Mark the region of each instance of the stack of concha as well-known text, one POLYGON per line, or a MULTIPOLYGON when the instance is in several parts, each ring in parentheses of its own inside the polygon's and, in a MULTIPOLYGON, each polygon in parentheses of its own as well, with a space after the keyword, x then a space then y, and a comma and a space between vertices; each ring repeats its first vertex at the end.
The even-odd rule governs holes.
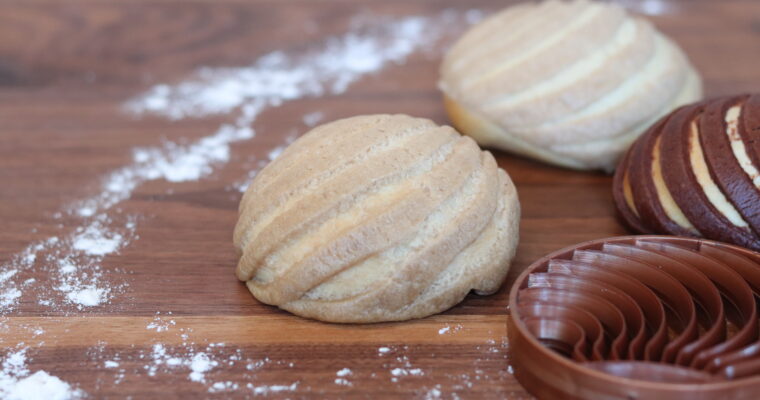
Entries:
POLYGON ((582 0, 566 1, 551 0, 542 2, 526 2, 498 12, 472 28, 446 54, 441 69, 440 87, 444 93, 445 106, 454 125, 459 131, 472 137, 481 145, 497 148, 567 168, 613 170, 620 156, 636 138, 661 116, 677 107, 700 99, 702 92, 701 80, 682 51, 644 19, 630 15, 621 7, 615 4, 582 0))
POLYGON ((429 120, 401 115, 368 115, 339 120, 314 128, 285 149, 281 155, 258 174, 241 200, 239 217, 233 241, 241 256, 236 273, 257 299, 302 316, 326 321, 352 323, 402 320, 422 317, 448 309, 462 300, 472 290, 483 295, 495 292, 503 282, 516 249, 520 209, 515 188, 507 174, 499 168, 490 153, 482 151, 472 139, 462 136, 450 127, 438 125, 429 120))
POLYGON ((760 95, 743 95, 709 100, 680 108, 662 119, 635 143, 621 162, 615 176, 613 193, 620 215, 630 228, 643 233, 654 232, 685 236, 698 236, 736 244, 760 251, 760 95))

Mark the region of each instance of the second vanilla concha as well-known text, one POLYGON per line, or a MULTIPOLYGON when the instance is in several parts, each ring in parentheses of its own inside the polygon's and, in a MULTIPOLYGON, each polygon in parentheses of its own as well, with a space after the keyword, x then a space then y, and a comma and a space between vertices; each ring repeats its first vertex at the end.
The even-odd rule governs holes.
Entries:
POLYGON ((481 145, 502 149, 566 168, 613 170, 619 157, 632 142, 662 115, 679 106, 700 99, 702 95, 701 79, 684 54, 676 44, 659 32, 645 19, 629 15, 622 7, 614 4, 584 0, 564 1, 551 0, 538 3, 528 2, 508 8, 486 19, 469 30, 447 53, 441 68, 440 86, 445 96, 445 104, 452 122, 459 131, 472 137, 481 145))

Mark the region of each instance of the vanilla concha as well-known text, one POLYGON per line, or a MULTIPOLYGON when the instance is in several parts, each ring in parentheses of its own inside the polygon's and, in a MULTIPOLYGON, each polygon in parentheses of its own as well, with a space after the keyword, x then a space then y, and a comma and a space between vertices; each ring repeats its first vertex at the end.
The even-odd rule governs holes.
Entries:
POLYGON ((368 115, 339 120, 316 127, 294 142, 256 176, 241 200, 233 241, 241 256, 235 273, 257 299, 304 317, 333 322, 358 323, 404 320, 423 317, 443 311, 457 304, 472 290, 479 294, 491 294, 498 290, 504 280, 517 246, 520 208, 515 187, 504 170, 500 169, 489 152, 482 151, 472 139, 462 136, 449 126, 439 126, 430 120, 401 115, 368 115))
POLYGON ((449 116, 458 130, 472 137, 481 145, 502 149, 566 168, 613 170, 620 156, 634 140, 663 115, 677 107, 702 98, 701 78, 677 45, 659 32, 645 19, 630 15, 621 7, 615 4, 583 0, 565 1, 551 0, 538 3, 530 2, 507 8, 476 25, 457 41, 446 55, 441 68, 440 86, 449 116))

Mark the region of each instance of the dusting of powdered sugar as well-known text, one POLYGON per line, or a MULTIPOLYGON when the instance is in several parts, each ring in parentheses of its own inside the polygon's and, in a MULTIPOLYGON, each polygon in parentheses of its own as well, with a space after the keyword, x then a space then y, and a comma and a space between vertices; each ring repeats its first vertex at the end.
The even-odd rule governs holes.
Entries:
POLYGON ((159 343, 153 345, 151 356, 150 358, 151 362, 144 367, 149 376, 155 376, 159 368, 163 367, 171 369, 176 368, 184 368, 189 369, 188 379, 194 382, 205 383, 206 381, 205 374, 219 365, 219 361, 212 358, 204 351, 185 351, 184 354, 171 354, 164 345, 159 343))
POLYGON ((229 347, 222 343, 198 344, 188 338, 187 331, 179 330, 173 334, 179 334, 183 341, 180 345, 169 345, 155 342, 148 350, 126 351, 117 351, 107 348, 106 342, 88 350, 88 358, 100 364, 114 375, 113 385, 121 384, 123 380, 142 375, 153 377, 163 373, 170 373, 176 375, 184 375, 188 381, 203 387, 210 393, 229 392, 245 388, 255 395, 264 395, 287 391, 293 391, 299 386, 299 381, 286 384, 265 385, 250 383, 257 381, 255 373, 269 366, 279 369, 294 368, 296 364, 292 361, 274 360, 267 357, 257 359, 246 357, 242 349, 229 347), (238 369, 246 371, 240 376, 231 380, 228 371, 238 369), (218 380, 219 376, 226 379, 218 380))
POLYGON ((262 395, 267 395, 272 393, 287 392, 292 392, 296 390, 300 382, 295 382, 289 385, 255 385, 249 382, 246 386, 253 394, 257 396, 262 395))
POLYGON ((83 397, 85 393, 41 369, 31 374, 27 366, 27 354, 28 348, 23 347, 19 349, 9 351, 5 356, 2 362, 2 370, 0 370, 0 398, 10 400, 64 400, 77 399, 83 397))
POLYGON ((323 120, 325 116, 323 112, 319 111, 314 111, 316 112, 309 113, 303 116, 302 119, 303 123, 308 127, 312 127, 316 125, 323 120))
POLYGON ((123 290, 126 285, 105 278, 100 264, 106 256, 117 253, 134 238, 136 225, 134 217, 101 213, 84 219, 82 224, 65 235, 52 237, 32 243, 0 268, 0 315, 4 315, 13 309, 28 287, 34 286, 38 305, 56 310, 62 309, 62 305, 68 304, 80 310, 105 304, 115 295, 123 290), (45 279, 26 278, 26 274, 32 270, 46 272, 45 279))
POLYGON ((347 378, 353 374, 353 372, 350 368, 344 368, 336 372, 336 378, 333 382, 338 385, 349 386, 353 386, 352 382, 347 378))
POLYGON ((447 325, 439 329, 438 332, 439 335, 452 334, 460 331, 464 328, 461 324, 457 324, 455 325, 447 325))
MULTIPOLYGON (((166 319, 161 317, 161 312, 159 311, 151 322, 147 324, 146 329, 150 330, 154 330, 158 333, 168 331, 171 327, 176 325, 176 321, 173 319, 166 319)), ((173 312, 167 312, 167 315, 171 315, 173 312)))
MULTIPOLYGON (((400 378, 411 377, 420 377, 425 375, 425 372, 420 368, 413 366, 408 356, 404 354, 400 354, 395 360, 399 364, 390 370, 390 380, 394 383, 398 382, 400 378)), ((408 349, 408 346, 403 346, 404 350, 408 349)))
POLYGON ((329 38, 321 45, 306 53, 290 54, 278 50, 262 56, 250 66, 237 68, 200 68, 193 79, 173 85, 160 84, 128 103, 126 108, 137 115, 148 113, 161 115, 173 119, 194 118, 217 114, 228 114, 251 102, 263 106, 278 106, 287 101, 305 98, 344 93, 349 85, 366 75, 376 73, 389 63, 402 63, 412 53, 423 46, 434 46, 445 34, 444 23, 458 16, 454 13, 449 12, 437 17, 416 17, 389 18, 361 16, 355 19, 349 32, 343 35, 329 38))

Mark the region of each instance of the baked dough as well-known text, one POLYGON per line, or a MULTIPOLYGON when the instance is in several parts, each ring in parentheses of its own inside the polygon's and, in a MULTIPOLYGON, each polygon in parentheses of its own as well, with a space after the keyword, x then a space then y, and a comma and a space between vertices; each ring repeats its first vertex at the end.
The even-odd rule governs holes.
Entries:
POLYGON ((621 162, 615 176, 613 191, 616 205, 623 220, 631 229, 644 233, 665 233, 674 235, 704 237, 724 242, 728 242, 760 251, 760 95, 742 95, 713 99, 682 107, 662 119, 636 141, 621 162))
POLYGON ((490 146, 568 168, 613 170, 619 157, 636 138, 660 117, 678 106, 702 98, 701 79, 677 45, 660 33, 646 20, 628 15, 624 9, 614 4, 582 0, 566 1, 551 0, 538 3, 530 2, 507 8, 473 27, 449 50, 442 64, 440 86, 450 118, 459 131, 472 137, 482 146, 490 146))
POLYGON ((404 320, 423 317, 446 310, 459 302, 472 290, 480 294, 491 294, 498 290, 506 275, 517 245, 520 208, 515 187, 504 170, 500 169, 489 152, 481 151, 475 142, 447 126, 439 126, 429 120, 402 115, 368 115, 339 120, 316 127, 293 143, 257 175, 241 200, 233 242, 241 255, 236 273, 258 300, 284 309, 301 316, 332 322, 361 323, 404 320))

